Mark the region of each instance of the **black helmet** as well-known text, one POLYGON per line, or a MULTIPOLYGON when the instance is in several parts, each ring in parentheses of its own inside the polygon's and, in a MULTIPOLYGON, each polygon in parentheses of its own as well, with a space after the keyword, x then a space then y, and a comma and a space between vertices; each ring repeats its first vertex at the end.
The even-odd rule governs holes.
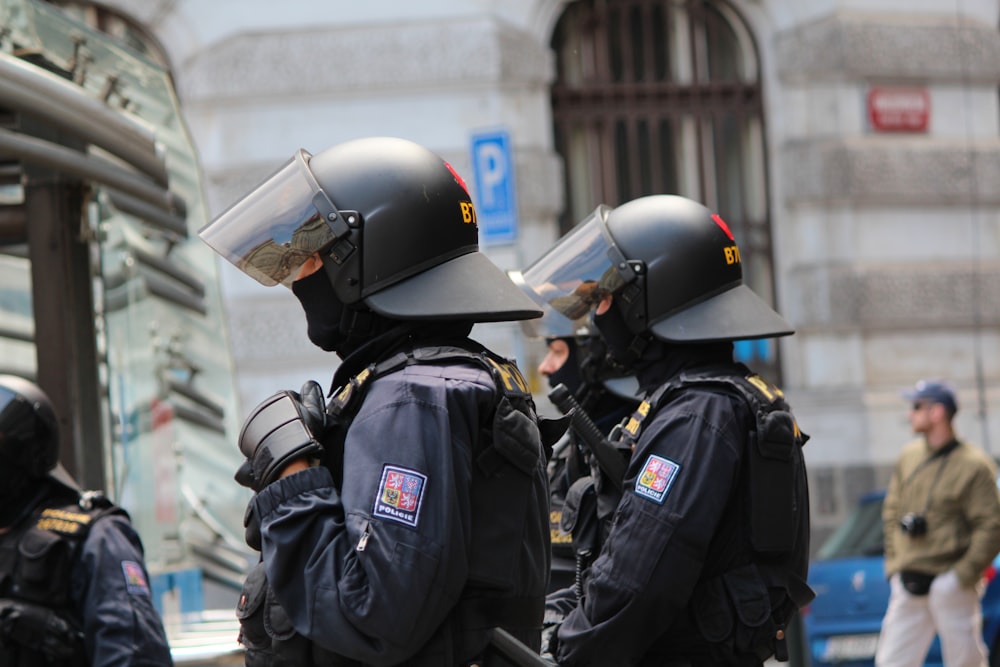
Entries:
POLYGON ((199 232, 203 240, 241 270, 265 285, 284 284, 289 287, 306 261, 319 251, 338 299, 345 305, 362 303, 379 315, 398 320, 462 320, 482 322, 526 319, 541 316, 541 311, 479 250, 476 213, 463 180, 440 156, 412 142, 394 138, 366 138, 339 144, 313 156, 303 150, 276 173, 199 232))
POLYGON ((605 295, 612 294, 632 334, 648 333, 661 340, 677 342, 709 342, 772 337, 793 334, 792 326, 743 283, 740 251, 724 219, 706 207, 687 198, 671 195, 654 195, 636 199, 613 209, 602 205, 564 237, 560 242, 522 273, 524 281, 551 306, 573 320, 592 309, 605 295))
POLYGON ((10 375, 0 375, 0 466, 29 480, 37 480, 47 476, 56 467, 59 451, 58 421, 51 401, 37 385, 23 378, 10 375))

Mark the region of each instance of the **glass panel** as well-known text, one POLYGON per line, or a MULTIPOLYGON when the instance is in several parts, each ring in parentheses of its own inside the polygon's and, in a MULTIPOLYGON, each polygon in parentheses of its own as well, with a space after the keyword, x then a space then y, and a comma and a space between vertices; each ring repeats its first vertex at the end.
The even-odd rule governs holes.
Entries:
POLYGON ((707 56, 707 79, 712 82, 739 81, 742 68, 739 41, 736 34, 728 20, 722 16, 718 10, 712 3, 706 2, 703 6, 705 41, 707 56))
POLYGON ((649 22, 651 29, 651 40, 649 46, 653 56, 653 78, 659 82, 667 81, 671 78, 672 72, 671 63, 673 59, 669 48, 674 42, 667 37, 670 31, 668 23, 669 13, 664 11, 663 7, 659 4, 654 4, 651 8, 651 17, 649 22))
MULTIPOLYGON (((103 34, 86 28, 49 5, 28 0, 9 0, 0 7, 0 23, 10 30, 4 41, 40 55, 56 67, 70 68, 79 48, 86 49, 86 73, 75 78, 81 95, 104 101, 109 82, 115 82, 106 104, 149 125, 165 154, 170 191, 186 204, 186 235, 125 210, 119 195, 94 182, 88 216, 95 252, 95 326, 103 362, 100 391, 103 403, 109 495, 129 511, 146 547, 147 561, 152 572, 193 562, 206 545, 242 547, 242 514, 250 493, 233 482, 233 472, 243 459, 235 445, 239 416, 214 254, 195 234, 207 221, 196 154, 185 128, 169 73, 151 60, 103 34)), ((29 285, 23 279, 26 264, 0 256, 0 312, 5 326, 32 322, 29 285)), ((0 366, 32 371, 25 360, 35 358, 29 344, 0 339, 0 366)), ((232 579, 237 582, 241 573, 232 570, 232 579)))
POLYGON ((611 80, 620 83, 624 80, 624 65, 625 57, 623 53, 624 47, 622 36, 621 13, 617 7, 607 7, 603 9, 607 14, 607 57, 611 80))
POLYGON ((632 81, 642 81, 646 78, 645 65, 646 46, 644 37, 647 27, 644 22, 640 7, 636 6, 628 7, 629 33, 631 38, 629 46, 633 76, 632 81))
POLYGON ((679 156, 676 137, 677 125, 672 118, 664 118, 659 121, 658 143, 660 166, 661 172, 660 191, 669 194, 676 194, 681 192, 678 173, 679 166, 678 161, 679 156))
POLYGON ((617 195, 605 203, 614 206, 631 199, 633 190, 632 175, 630 167, 631 147, 628 140, 628 133, 626 124, 624 120, 619 119, 614 122, 614 172, 617 195))
POLYGON ((33 379, 36 375, 36 354, 34 342, 34 325, 32 303, 30 264, 26 258, 0 254, 0 373, 17 375, 33 379))

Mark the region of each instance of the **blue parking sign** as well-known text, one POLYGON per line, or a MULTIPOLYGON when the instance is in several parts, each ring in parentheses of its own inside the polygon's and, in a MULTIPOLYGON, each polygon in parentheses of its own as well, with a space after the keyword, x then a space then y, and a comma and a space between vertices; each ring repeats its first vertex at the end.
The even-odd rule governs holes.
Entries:
POLYGON ((513 164, 508 133, 502 130, 472 134, 471 141, 471 154, 476 196, 477 217, 481 244, 513 242, 517 236, 517 213, 513 164))

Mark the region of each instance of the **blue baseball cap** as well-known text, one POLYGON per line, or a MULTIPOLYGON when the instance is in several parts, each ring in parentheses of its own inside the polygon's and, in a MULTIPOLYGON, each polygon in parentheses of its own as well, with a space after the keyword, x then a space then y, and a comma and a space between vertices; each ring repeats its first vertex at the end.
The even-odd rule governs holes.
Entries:
POLYGON ((943 404, 952 414, 957 413, 958 407, 957 400, 953 388, 948 384, 942 381, 934 380, 919 380, 912 389, 903 393, 904 397, 910 400, 919 401, 926 401, 943 404))

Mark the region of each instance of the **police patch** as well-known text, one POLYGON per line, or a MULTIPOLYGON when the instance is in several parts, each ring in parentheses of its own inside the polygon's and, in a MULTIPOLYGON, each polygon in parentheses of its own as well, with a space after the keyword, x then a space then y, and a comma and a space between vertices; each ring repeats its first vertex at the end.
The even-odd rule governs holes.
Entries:
POLYGON ((635 486, 635 493, 658 503, 662 503, 666 497, 680 470, 680 465, 674 461, 654 455, 650 455, 636 481, 635 486))
POLYGON ((146 595, 150 595, 150 590, 144 573, 142 567, 139 563, 132 561, 122 561, 121 563, 127 590, 131 594, 146 595))
POLYGON ((425 475, 412 470, 386 464, 383 471, 372 515, 401 523, 411 527, 416 527, 427 479, 425 475))

